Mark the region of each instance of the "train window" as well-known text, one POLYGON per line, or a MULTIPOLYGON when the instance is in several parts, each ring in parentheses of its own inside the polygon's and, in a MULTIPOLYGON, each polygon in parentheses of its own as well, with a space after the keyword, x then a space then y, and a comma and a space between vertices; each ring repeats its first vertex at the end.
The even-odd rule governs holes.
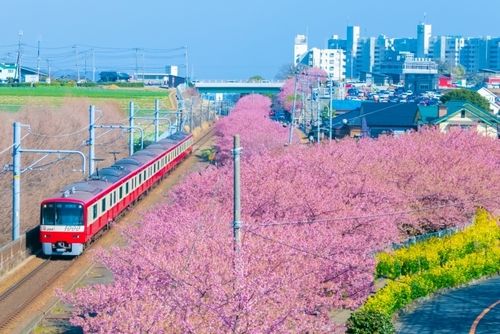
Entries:
POLYGON ((102 199, 101 204, 101 211, 103 214, 106 210, 106 199, 104 199, 106 198, 102 199))
POLYGON ((123 187, 122 185, 119 189, 119 199, 121 200, 123 197, 123 187))
POLYGON ((112 195, 113 195, 113 205, 116 204, 116 190, 115 190, 112 195))
POLYGON ((129 183, 128 181, 125 185, 125 193, 128 194, 129 192, 129 183))
POLYGON ((141 184, 142 180, 142 174, 139 174, 139 184, 141 184))
POLYGON ((92 214, 93 220, 97 219, 97 204, 94 204, 92 209, 93 211, 93 216, 92 214))

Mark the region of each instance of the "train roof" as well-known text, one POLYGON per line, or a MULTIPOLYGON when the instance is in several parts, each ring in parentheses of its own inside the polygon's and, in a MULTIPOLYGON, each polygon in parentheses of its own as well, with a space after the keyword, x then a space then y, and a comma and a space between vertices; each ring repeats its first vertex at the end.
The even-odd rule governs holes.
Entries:
POLYGON ((89 200, 104 190, 110 187, 112 185, 106 181, 100 180, 89 180, 88 179, 73 183, 67 186, 60 191, 54 194, 49 198, 45 199, 51 201, 57 201, 62 198, 75 200, 79 200, 85 202, 89 200))
POLYGON ((113 184, 150 162, 155 158, 185 139, 192 135, 186 132, 180 131, 148 146, 144 149, 136 152, 129 157, 117 161, 111 166, 97 170, 85 180, 73 183, 67 186, 49 198, 44 200, 55 201, 63 199, 67 199, 80 200, 85 202, 90 200, 101 192, 113 186, 113 184))

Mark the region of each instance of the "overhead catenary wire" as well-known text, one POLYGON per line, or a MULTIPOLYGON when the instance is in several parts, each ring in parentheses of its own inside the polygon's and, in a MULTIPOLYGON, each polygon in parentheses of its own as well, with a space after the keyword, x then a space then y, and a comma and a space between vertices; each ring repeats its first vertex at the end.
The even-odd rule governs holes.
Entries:
MULTIPOLYGON (((2 151, 1 150, 0 155, 11 149, 15 144, 12 144, 12 145, 8 147, 2 151)), ((29 135, 31 134, 29 132, 21 138, 21 141, 29 135)))
POLYGON ((404 215, 421 212, 447 208, 456 206, 460 206, 466 204, 476 203, 480 201, 490 200, 495 199, 500 199, 500 194, 495 196, 491 196, 474 199, 446 204, 425 207, 423 208, 410 210, 390 212, 386 212, 382 213, 363 216, 356 216, 340 217, 319 219, 307 220, 303 221, 285 222, 279 222, 264 224, 255 224, 252 226, 267 227, 277 226, 294 225, 309 225, 323 223, 330 223, 336 221, 356 220, 363 219, 370 219, 390 216, 399 215, 404 215))

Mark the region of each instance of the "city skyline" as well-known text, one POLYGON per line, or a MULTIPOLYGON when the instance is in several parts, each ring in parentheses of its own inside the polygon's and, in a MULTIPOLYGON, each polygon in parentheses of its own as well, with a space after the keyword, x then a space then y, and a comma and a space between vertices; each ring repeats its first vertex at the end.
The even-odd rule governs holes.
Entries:
MULTIPOLYGON (((116 63, 116 71, 124 68, 130 71, 142 67, 142 53, 136 49, 151 50, 144 57, 144 67, 159 69, 169 65, 179 65, 179 75, 185 76, 185 51, 187 46, 189 75, 201 79, 244 79, 256 75, 272 80, 278 72, 280 67, 291 62, 293 54, 293 42, 296 35, 301 34, 307 35, 309 47, 325 48, 328 40, 333 34, 345 39, 347 25, 360 26, 360 37, 376 37, 383 34, 390 38, 416 38, 416 27, 421 22, 432 24, 432 36, 455 35, 466 37, 500 36, 500 27, 494 24, 500 5, 497 0, 486 0, 481 2, 481 7, 444 0, 438 2, 424 0, 409 6, 409 2, 389 0, 379 3, 368 0, 360 0, 353 3, 336 3, 318 0, 311 0, 307 5, 296 0, 286 1, 276 0, 271 3, 261 0, 250 2, 220 0, 209 2, 194 0, 187 5, 159 0, 149 0, 146 5, 113 0, 102 2, 96 0, 78 1, 51 0, 42 6, 35 0, 14 1, 5 0, 4 8, 13 8, 12 15, 5 15, 3 33, 0 42, 0 61, 16 61, 19 40, 24 46, 22 62, 28 66, 36 65, 37 45, 40 39, 40 67, 47 71, 49 57, 68 57, 58 68, 76 71, 76 62, 81 66, 90 66, 90 49, 101 51, 101 58, 94 59, 97 72, 110 69, 116 63), (103 65, 104 54, 108 61, 103 65)), ((59 65, 54 61, 54 72, 59 65)))

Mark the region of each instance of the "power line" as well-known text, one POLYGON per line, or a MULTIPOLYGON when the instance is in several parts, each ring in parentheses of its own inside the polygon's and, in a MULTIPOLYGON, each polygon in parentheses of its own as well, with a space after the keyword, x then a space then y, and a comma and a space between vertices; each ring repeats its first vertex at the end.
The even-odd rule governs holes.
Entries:
POLYGON ((399 215, 403 215, 425 211, 447 208, 461 205, 466 204, 476 203, 480 201, 495 199, 500 198, 500 194, 496 196, 492 196, 486 197, 465 201, 433 206, 412 210, 384 213, 362 216, 339 217, 335 218, 317 219, 310 220, 306 221, 284 222, 280 222, 265 224, 256 224, 252 226, 267 227, 277 226, 296 225, 309 225, 321 223, 328 223, 336 221, 354 220, 365 219, 370 219, 390 216, 399 215))

